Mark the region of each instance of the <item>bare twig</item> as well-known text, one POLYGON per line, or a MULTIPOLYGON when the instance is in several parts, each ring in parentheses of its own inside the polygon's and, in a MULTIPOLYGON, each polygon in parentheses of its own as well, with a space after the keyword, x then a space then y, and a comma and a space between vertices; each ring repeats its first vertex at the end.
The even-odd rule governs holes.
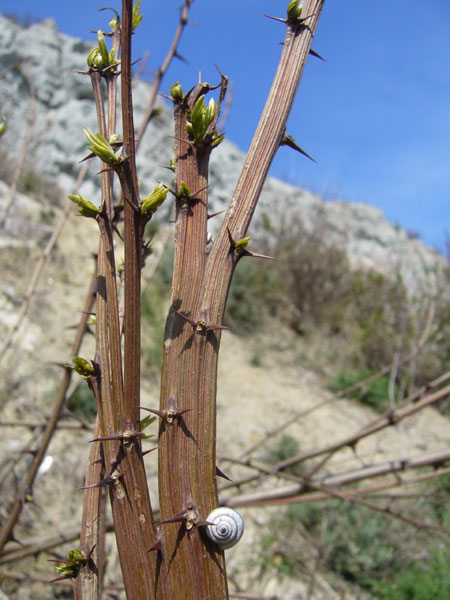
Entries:
POLYGON ((183 6, 181 10, 179 23, 170 47, 163 62, 156 72, 155 78, 153 85, 152 91, 148 105, 137 134, 136 150, 137 150, 152 116, 157 96, 158 96, 163 78, 168 68, 172 61, 177 55, 179 42, 184 29, 188 22, 189 9, 195 0, 184 0, 183 6))
MULTIPOLYGON (((275 471, 284 469, 300 463, 306 460, 329 452, 333 452, 345 446, 353 447, 361 440, 390 426, 394 426, 405 418, 412 415, 426 407, 431 406, 442 400, 450 394, 450 385, 447 386, 431 394, 425 395, 421 400, 414 404, 412 402, 420 393, 419 391, 408 398, 411 403, 403 408, 389 411, 383 416, 370 423, 355 433, 348 436, 336 442, 319 449, 313 450, 297 456, 282 461, 274 467, 275 471)), ((425 389, 421 389, 422 395, 425 389)))
POLYGON ((28 115, 28 124, 26 133, 19 156, 17 160, 16 167, 14 174, 7 201, 3 209, 0 219, 0 228, 4 228, 6 221, 8 212, 14 198, 22 171, 32 138, 35 121, 36 109, 36 98, 34 85, 32 77, 25 69, 21 68, 21 72, 22 72, 27 84, 30 96, 30 99, 28 115))
MULTIPOLYGON (((325 488, 334 490, 346 485, 368 480, 372 478, 392 474, 398 474, 408 470, 432 466, 436 467, 450 460, 450 451, 441 451, 418 456, 420 457, 399 459, 342 474, 330 475, 312 480, 299 477, 296 477, 297 483, 282 487, 278 487, 271 490, 252 492, 237 497, 240 506, 259 498, 263 495, 266 500, 297 497, 308 492, 312 489, 320 489, 325 488)), ((242 462, 242 466, 256 469, 266 476, 275 475, 270 467, 259 464, 255 465, 242 462)), ((233 496, 227 498, 222 491, 221 496, 221 502, 226 505, 235 505, 233 496)), ((432 476, 438 476, 442 472, 434 471, 432 476)), ((397 476, 396 482, 401 481, 397 476)))
MULTIPOLYGON (((45 429, 40 446, 34 455, 32 463, 27 473, 21 483, 18 495, 9 514, 0 531, 0 553, 6 543, 12 535, 13 529, 21 512, 26 491, 32 488, 37 473, 56 428, 66 397, 72 374, 72 369, 69 367, 65 367, 63 377, 53 407, 52 412, 45 429)), ((93 276, 89 291, 86 298, 84 307, 71 352, 72 357, 77 355, 85 332, 87 327, 87 322, 90 311, 91 312, 94 299, 95 279, 93 276)))
MULTIPOLYGON (((341 390, 329 398, 320 402, 308 409, 301 411, 293 411, 287 419, 277 427, 267 433, 257 442, 244 451, 239 458, 243 459, 249 456, 271 439, 283 431, 298 420, 314 412, 327 405, 352 394, 355 391, 365 388, 378 379, 389 374, 392 370, 392 365, 386 365, 382 369, 358 382, 341 390)), ((398 360, 397 367, 409 362, 420 353, 427 341, 432 325, 435 313, 436 299, 436 295, 434 290, 429 303, 427 316, 421 337, 411 353, 403 358, 398 360)), ((406 400, 399 405, 405 404, 406 400)))
MULTIPOLYGON (((51 253, 54 248, 59 237, 72 211, 72 202, 67 200, 64 210, 60 218, 53 231, 52 235, 47 243, 40 259, 37 263, 32 274, 26 293, 15 322, 4 340, 0 350, 0 362, 6 353, 19 329, 28 310, 44 267, 49 258, 51 253)), ((76 194, 87 170, 87 164, 80 173, 74 188, 76 194)))

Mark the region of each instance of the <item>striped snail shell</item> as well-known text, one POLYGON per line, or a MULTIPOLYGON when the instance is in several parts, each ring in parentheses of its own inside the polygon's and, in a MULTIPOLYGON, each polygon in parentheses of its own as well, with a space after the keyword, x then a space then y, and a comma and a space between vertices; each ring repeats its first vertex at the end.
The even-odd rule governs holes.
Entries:
POLYGON ((207 516, 207 521, 213 524, 208 525, 206 531, 209 538, 213 541, 223 550, 230 548, 238 542, 242 536, 244 528, 243 520, 240 514, 236 511, 227 507, 219 507, 214 510, 207 516))

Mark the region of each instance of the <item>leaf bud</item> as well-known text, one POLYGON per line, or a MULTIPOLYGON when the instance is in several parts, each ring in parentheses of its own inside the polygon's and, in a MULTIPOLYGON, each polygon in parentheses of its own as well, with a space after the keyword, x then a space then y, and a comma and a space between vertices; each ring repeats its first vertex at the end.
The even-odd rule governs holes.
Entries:
POLYGON ((205 121, 208 125, 212 122, 216 115, 217 107, 213 97, 211 98, 207 107, 205 111, 205 121))
POLYGON ((214 147, 216 147, 224 140, 225 136, 224 134, 220 134, 220 136, 215 128, 214 130, 211 145, 212 149, 214 147))
POLYGON ((181 181, 181 182, 178 189, 178 196, 182 197, 186 197, 190 196, 190 190, 187 184, 183 181, 181 181))
POLYGON ((7 122, 6 118, 2 115, 2 120, 0 124, 0 137, 5 133, 6 129, 7 122))
POLYGON ((87 146, 91 151, 98 156, 101 160, 110 165, 114 165, 121 161, 120 157, 116 156, 113 149, 110 144, 100 133, 94 134, 88 129, 84 129, 83 131, 86 137, 91 144, 87 146))
POLYGON ((94 368, 91 362, 87 360, 80 357, 74 357, 72 363, 73 361, 74 371, 83 377, 86 378, 94 374, 94 368))
POLYGON ((245 248, 248 244, 251 239, 251 237, 245 237, 235 242, 235 247, 238 248, 238 247, 245 248))
POLYGON ((89 53, 87 57, 87 63, 90 68, 95 67, 93 66, 98 66, 96 63, 96 59, 99 55, 101 60, 101 57, 100 52, 98 47, 94 47, 89 53))
POLYGON ((148 197, 141 199, 140 205, 141 209, 141 213, 145 214, 149 213, 154 213, 157 209, 164 201, 170 188, 159 182, 155 187, 152 192, 148 197))
POLYGON ((78 205, 78 212, 83 216, 92 218, 96 218, 100 212, 99 208, 90 201, 79 194, 77 196, 73 195, 69 195, 68 198, 73 202, 78 205))
POLYGON ((142 14, 139 14, 140 8, 140 4, 141 4, 140 0, 136 0, 136 1, 133 7, 132 14, 132 31, 133 31, 138 27, 142 20, 143 16, 142 14))
POLYGON ((64 563, 60 563, 59 565, 55 566, 55 571, 62 577, 67 578, 71 578, 76 576, 76 574, 74 570, 73 565, 68 565, 64 563))
POLYGON ((109 63, 109 55, 104 37, 104 36, 101 30, 98 30, 97 34, 98 46, 101 55, 103 60, 104 66, 107 66, 109 63))
MULTIPOLYGON (((192 135, 197 142, 202 140, 206 134, 210 120, 208 123, 206 116, 206 110, 204 99, 204 93, 197 100, 190 115, 188 115, 187 128, 188 133, 192 135)), ((212 106, 209 113, 209 115, 211 114, 212 106)))
POLYGON ((75 548, 74 548, 70 550, 68 554, 68 558, 69 562, 74 563, 83 562, 85 559, 82 553, 79 549, 75 548))
POLYGON ((175 83, 170 86, 170 93, 173 99, 176 100, 182 99, 183 95, 182 87, 177 80, 175 83))
POLYGON ((287 13, 288 19, 292 20, 296 20, 300 18, 302 12, 302 8, 300 5, 300 0, 292 0, 289 4, 287 8, 287 13))

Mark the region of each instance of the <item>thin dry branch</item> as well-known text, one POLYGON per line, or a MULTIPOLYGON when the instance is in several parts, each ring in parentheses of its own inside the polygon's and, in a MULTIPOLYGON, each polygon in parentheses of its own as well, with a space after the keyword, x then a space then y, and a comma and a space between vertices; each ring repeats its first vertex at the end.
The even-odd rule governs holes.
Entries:
MULTIPOLYGON (((235 497, 233 496, 227 497, 222 490, 221 501, 224 505, 237 506, 236 501, 241 506, 259 499, 263 496, 266 501, 288 498, 299 497, 309 492, 313 489, 325 489, 328 494, 330 489, 335 490, 347 485, 377 477, 389 475, 396 475, 396 482, 401 482, 399 474, 409 470, 427 467, 437 467, 450 460, 450 450, 439 451, 412 458, 399 459, 345 473, 330 475, 315 479, 310 479, 295 477, 297 483, 269 490, 253 492, 235 497)), ((274 475, 273 470, 268 466, 258 464, 240 463, 244 466, 255 469, 265 477, 274 475)))
POLYGON ((136 149, 137 150, 153 114, 155 103, 161 87, 162 80, 173 59, 178 56, 178 48, 182 33, 188 22, 189 9, 195 0, 184 0, 183 6, 181 10, 179 23, 170 47, 163 62, 156 72, 155 78, 150 99, 137 134, 136 149))
MULTIPOLYGON (((319 403, 308 409, 301 411, 293 411, 285 421, 275 428, 268 432, 257 442, 245 450, 238 458, 242 460, 250 455, 265 444, 271 439, 286 429, 295 422, 327 405, 332 403, 368 386, 378 379, 392 372, 392 365, 387 365, 383 368, 360 381, 345 388, 336 393, 331 397, 319 403)), ((427 315, 422 333, 418 342, 410 354, 397 361, 397 368, 413 360, 423 349, 428 339, 435 315, 436 299, 436 293, 434 289, 430 299, 427 315)), ((403 401, 400 406, 404 405, 403 401)))
MULTIPOLYGON (((383 416, 370 423, 358 431, 322 448, 310 451, 293 457, 280 462, 274 467, 275 471, 282 470, 305 461, 305 460, 331 452, 335 452, 339 449, 346 446, 354 448, 359 441, 390 426, 394 426, 407 417, 412 415, 429 406, 431 406, 442 400, 450 394, 450 385, 447 386, 431 394, 425 395, 421 400, 414 404, 412 402, 418 397, 418 392, 409 397, 410 404, 401 409, 390 410, 383 416)), ((426 391, 422 389, 422 394, 426 391)))
MULTIPOLYGON (((56 428, 66 398, 66 394, 69 387, 72 374, 72 369, 69 367, 65 367, 63 377, 53 407, 51 415, 46 425, 39 448, 34 454, 32 464, 21 482, 18 495, 9 514, 0 531, 0 554, 6 542, 11 538, 13 530, 21 512, 24 502, 25 493, 32 488, 36 476, 56 428)), ((96 279, 92 277, 90 287, 86 297, 85 304, 75 338, 71 351, 71 357, 77 355, 85 332, 87 328, 87 321, 93 305, 96 279)))
MULTIPOLYGON (((0 427, 21 427, 33 429, 45 428, 48 422, 49 421, 33 421, 7 420, 0 420, 0 427)), ((88 430, 92 430, 94 424, 89 424, 82 422, 64 422, 59 421, 56 426, 57 429, 64 429, 79 430, 80 432, 88 430)))
POLYGON ((304 502, 316 502, 321 500, 338 499, 344 501, 348 501, 362 505, 373 510, 387 514, 392 517, 412 525, 418 529, 428 529, 450 535, 450 530, 441 525, 433 523, 420 521, 408 516, 401 512, 393 510, 390 505, 382 505, 362 499, 362 496, 371 495, 378 491, 395 487, 404 486, 444 475, 450 474, 450 468, 446 468, 438 471, 406 479, 400 479, 396 478, 393 482, 372 486, 365 488, 359 488, 351 490, 338 490, 323 485, 307 482, 309 489, 323 490, 321 494, 309 494, 295 495, 288 497, 275 498, 273 492, 268 494, 269 498, 264 497, 264 493, 260 494, 259 499, 254 494, 254 500, 249 502, 246 499, 242 504, 239 498, 229 500, 225 505, 234 507, 245 506, 261 506, 285 504, 304 502))
POLYGON ((32 138, 35 123, 36 109, 36 95, 33 80, 30 74, 23 69, 21 69, 28 87, 30 98, 28 114, 28 124, 26 133, 19 156, 17 160, 16 167, 14 174, 7 201, 3 209, 0 219, 0 228, 3 228, 5 225, 9 209, 14 199, 19 181, 32 138))
MULTIPOLYGON (((47 262, 66 223, 72 211, 72 202, 67 200, 66 204, 58 222, 56 225, 50 238, 46 245, 41 257, 36 264, 27 289, 26 293, 15 322, 4 340, 0 350, 0 361, 4 357, 20 327, 28 310, 44 267, 47 262)), ((86 164, 79 175, 76 183, 74 187, 74 194, 76 194, 84 178, 87 168, 86 164)))

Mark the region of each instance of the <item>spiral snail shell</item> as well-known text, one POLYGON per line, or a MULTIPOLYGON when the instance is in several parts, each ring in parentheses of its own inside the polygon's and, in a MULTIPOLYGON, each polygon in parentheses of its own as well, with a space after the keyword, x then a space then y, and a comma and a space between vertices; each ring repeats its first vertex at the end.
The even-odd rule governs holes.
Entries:
POLYGON ((214 524, 208 525, 206 531, 209 538, 216 543, 223 550, 230 548, 238 542, 242 536, 244 529, 244 524, 241 515, 236 511, 227 507, 220 507, 213 510, 207 517, 207 521, 214 524))

